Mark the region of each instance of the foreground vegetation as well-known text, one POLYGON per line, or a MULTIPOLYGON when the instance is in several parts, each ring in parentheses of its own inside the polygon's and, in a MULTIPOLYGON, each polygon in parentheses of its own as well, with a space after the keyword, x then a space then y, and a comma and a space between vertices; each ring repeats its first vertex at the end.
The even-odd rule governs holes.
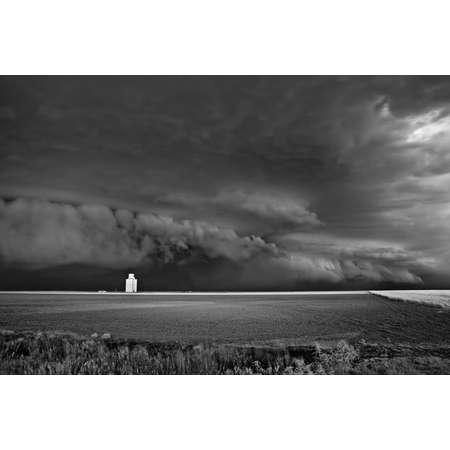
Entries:
POLYGON ((7 374, 450 374, 450 347, 396 346, 377 345, 361 342, 350 344, 342 340, 332 347, 322 348, 318 346, 288 346, 266 347, 206 344, 186 345, 175 343, 153 343, 114 339, 108 335, 87 337, 66 333, 0 331, 0 374, 7 374))

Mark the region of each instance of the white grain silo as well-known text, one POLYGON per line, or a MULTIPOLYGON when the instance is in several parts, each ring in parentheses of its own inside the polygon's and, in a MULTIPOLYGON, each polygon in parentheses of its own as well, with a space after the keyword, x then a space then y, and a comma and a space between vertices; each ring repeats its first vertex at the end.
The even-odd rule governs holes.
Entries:
POLYGON ((125 287, 125 292, 129 293, 133 293, 137 292, 137 279, 133 276, 135 275, 131 273, 128 275, 128 279, 127 277, 125 287))

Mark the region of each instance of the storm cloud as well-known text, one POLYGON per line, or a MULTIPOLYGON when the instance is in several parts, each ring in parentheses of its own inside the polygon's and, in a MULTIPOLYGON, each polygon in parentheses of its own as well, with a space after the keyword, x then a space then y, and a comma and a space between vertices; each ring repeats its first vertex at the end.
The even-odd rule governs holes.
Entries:
MULTIPOLYGON (((113 210, 103 205, 74 205, 37 200, 18 199, 8 202, 0 201, 0 232, 3 238, 0 242, 0 253, 3 264, 31 269, 53 268, 61 265, 80 264, 91 265, 114 269, 145 266, 149 268, 168 264, 187 265, 206 259, 210 264, 219 261, 241 266, 241 274, 232 283, 242 288, 258 285, 268 287, 282 283, 292 287, 302 282, 316 282, 323 281, 333 283, 362 279, 369 281, 396 281, 408 283, 421 281, 405 269, 393 268, 371 261, 368 255, 342 252, 336 255, 331 252, 319 255, 316 250, 305 252, 293 252, 284 247, 268 242, 258 236, 240 236, 232 229, 221 228, 207 223, 187 220, 177 221, 170 217, 146 213, 139 213, 124 209, 113 210)), ((401 258, 393 257, 394 263, 401 258)))
POLYGON ((400 285, 448 286, 450 197, 450 77, 252 77, 4 77, 0 78, 0 214, 0 269, 9 280, 4 286, 32 287, 38 272, 43 280, 48 273, 71 267, 66 286, 83 290, 83 277, 88 273, 104 276, 103 288, 112 277, 132 269, 147 280, 140 284, 148 289, 283 289, 320 288, 329 283, 336 288, 400 285))

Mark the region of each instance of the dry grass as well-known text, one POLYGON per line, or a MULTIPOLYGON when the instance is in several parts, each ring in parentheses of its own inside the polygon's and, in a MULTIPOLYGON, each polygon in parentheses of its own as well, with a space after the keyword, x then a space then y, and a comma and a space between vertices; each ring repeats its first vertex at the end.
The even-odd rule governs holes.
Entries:
POLYGON ((406 347, 393 349, 385 346, 371 345, 362 342, 352 345, 343 341, 330 348, 305 346, 265 347, 202 344, 194 345, 185 345, 178 343, 152 343, 96 337, 89 338, 67 333, 61 334, 45 332, 12 332, 2 331, 0 335, 0 374, 7 374, 417 374, 421 373, 450 374, 450 357, 448 348, 434 349, 406 347))
POLYGON ((413 302, 445 308, 450 308, 450 290, 393 290, 391 291, 368 291, 372 294, 376 296, 392 300, 413 302))

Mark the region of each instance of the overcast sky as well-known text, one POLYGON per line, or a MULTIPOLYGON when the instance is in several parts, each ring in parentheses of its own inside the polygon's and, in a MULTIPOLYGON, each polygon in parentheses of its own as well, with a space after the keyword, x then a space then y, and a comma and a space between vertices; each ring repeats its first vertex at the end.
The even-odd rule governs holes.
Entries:
POLYGON ((182 290, 285 289, 324 289, 392 287, 450 287, 450 77, 252 77, 0 77, 0 289, 122 289, 127 272, 135 272, 140 289, 182 290))

